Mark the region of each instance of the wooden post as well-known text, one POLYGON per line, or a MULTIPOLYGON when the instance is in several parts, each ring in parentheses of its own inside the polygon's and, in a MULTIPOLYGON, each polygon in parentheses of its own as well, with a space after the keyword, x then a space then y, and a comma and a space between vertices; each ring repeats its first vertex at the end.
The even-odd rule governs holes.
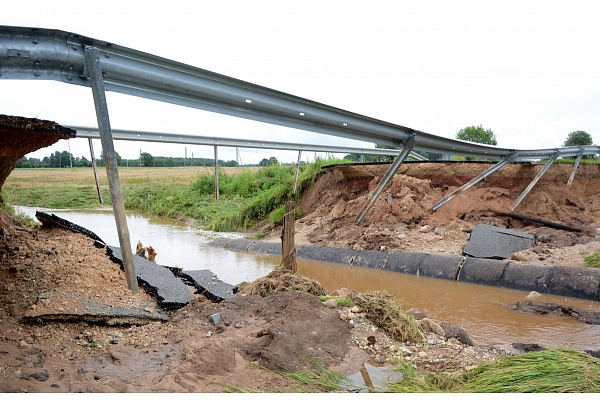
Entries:
POLYGON ((93 148, 92 139, 88 138, 92 162, 92 164, 95 180, 98 195, 100 204, 103 204, 103 199, 99 182, 97 167, 95 160, 94 150, 93 148))
POLYGON ((282 243, 282 263, 285 268, 290 270, 295 273, 297 272, 296 253, 294 237, 295 204, 295 201, 287 201, 283 222, 282 243))

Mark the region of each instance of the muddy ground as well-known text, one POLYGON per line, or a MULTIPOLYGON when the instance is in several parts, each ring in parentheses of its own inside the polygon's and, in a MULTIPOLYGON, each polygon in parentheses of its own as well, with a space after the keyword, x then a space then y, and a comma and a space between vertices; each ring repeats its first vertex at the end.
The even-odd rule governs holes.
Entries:
MULTIPOLYGON (((489 360, 517 353, 516 349, 489 345, 469 345, 429 332, 427 345, 396 342, 367 321, 353 325, 339 318, 343 307, 329 309, 314 297, 297 293, 284 293, 266 298, 240 295, 216 305, 197 293, 195 302, 170 313, 169 321, 130 325, 117 325, 37 320, 25 324, 22 317, 67 312, 84 307, 81 298, 90 298, 107 305, 135 306, 148 311, 159 310, 155 300, 141 289, 138 295, 129 294, 122 271, 106 257, 105 250, 94 247, 91 238, 59 228, 17 227, 8 215, 2 212, 0 250, 0 390, 10 392, 223 392, 230 386, 257 392, 298 391, 297 383, 263 369, 295 371, 313 367, 310 357, 343 374, 357 373, 364 363, 388 362, 401 357, 425 370, 457 372, 489 360), (219 311, 224 325, 215 328, 207 317, 219 311)), ((540 166, 518 165, 504 167, 502 175, 484 182, 432 214, 431 205, 486 167, 478 164, 413 164, 404 166, 361 225, 354 218, 387 166, 340 167, 327 169, 300 200, 304 216, 297 221, 297 243, 387 251, 422 251, 439 254, 459 254, 476 223, 492 224, 539 235, 548 233, 552 239, 514 257, 529 262, 582 266, 581 252, 597 251, 600 208, 598 166, 582 166, 571 189, 565 188, 570 166, 557 165, 515 212, 578 227, 580 234, 497 216, 491 210, 506 211, 540 166), (420 232, 423 225, 430 225, 431 232, 420 232)), ((278 229, 265 228, 268 240, 278 240, 278 229)))

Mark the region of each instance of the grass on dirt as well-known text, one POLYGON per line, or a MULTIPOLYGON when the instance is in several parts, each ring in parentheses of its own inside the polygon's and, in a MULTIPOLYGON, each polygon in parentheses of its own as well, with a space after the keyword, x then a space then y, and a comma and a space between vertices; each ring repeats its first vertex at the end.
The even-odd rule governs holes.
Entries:
POLYGON ((401 299, 384 291, 378 291, 362 293, 349 289, 342 289, 335 292, 343 297, 351 300, 361 311, 365 313, 368 320, 388 334, 392 338, 401 342, 421 343, 426 339, 418 326, 418 323, 415 318, 405 312, 406 308, 401 299))
MULTIPOLYGON (((273 165, 266 167, 236 168, 220 168, 219 173, 219 201, 215 197, 215 178, 213 170, 206 167, 196 168, 120 168, 119 172, 125 206, 127 210, 178 219, 191 218, 196 220, 207 229, 215 231, 235 231, 246 230, 259 221, 269 219, 272 226, 280 224, 283 218, 285 201, 293 199, 295 165, 273 165)), ((1 190, 10 204, 58 209, 87 208, 100 208, 92 168, 70 169, 14 169, 1 190)), ((311 185, 323 166, 348 162, 347 160, 333 159, 326 160, 317 158, 314 162, 302 164, 298 180, 297 197, 301 190, 311 185)), ((105 171, 100 170, 100 181, 105 207, 112 205, 105 171)), ((296 217, 302 216, 297 208, 296 217)))
POLYGON ((587 267, 596 268, 600 268, 600 252, 597 252, 591 255, 585 256, 584 255, 584 260, 587 267))
POLYGON ((409 363, 398 364, 398 370, 403 373, 404 380, 389 385, 388 391, 398 393, 450 392, 459 393, 596 393, 600 391, 600 360, 594 358, 589 355, 577 351, 564 349, 552 349, 538 352, 531 352, 523 355, 507 357, 496 361, 482 364, 470 371, 464 373, 459 376, 452 376, 447 374, 423 373, 416 371, 409 363))

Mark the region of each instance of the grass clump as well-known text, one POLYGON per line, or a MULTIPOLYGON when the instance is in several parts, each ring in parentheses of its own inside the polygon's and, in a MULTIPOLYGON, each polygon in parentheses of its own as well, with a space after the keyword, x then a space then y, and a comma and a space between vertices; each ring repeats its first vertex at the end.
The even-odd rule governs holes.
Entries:
POLYGON ((596 268, 600 268, 600 252, 596 252, 596 253, 584 257, 584 260, 587 267, 596 268))
POLYGON ((349 299, 365 313, 367 318, 374 324, 386 332, 391 337, 398 341, 405 342, 419 343, 424 341, 424 335, 420 330, 417 322, 414 317, 406 313, 404 304, 393 295, 383 291, 361 293, 348 289, 343 289, 336 292, 336 294, 349 299))
POLYGON ((323 296, 326 294, 324 289, 319 282, 302 276, 286 269, 275 269, 267 275, 256 280, 250 283, 245 282, 239 285, 237 293, 251 295, 258 295, 262 297, 267 297, 279 292, 290 291, 298 291, 318 296, 323 296))
POLYGON ((516 356, 506 357, 496 361, 482 364, 470 371, 466 372, 459 376, 453 376, 441 373, 422 373, 414 369, 411 365, 404 362, 398 365, 398 369, 403 375, 403 381, 389 384, 388 391, 398 393, 450 392, 459 393, 596 393, 600 391, 600 361, 584 353, 566 349, 551 349, 538 352, 532 352, 516 356))
POLYGON ((600 392, 600 361, 584 353, 572 350, 562 349, 552 349, 539 352, 531 352, 523 355, 503 358, 493 363, 483 364, 463 375, 460 390, 464 392, 491 393, 595 393, 600 392))

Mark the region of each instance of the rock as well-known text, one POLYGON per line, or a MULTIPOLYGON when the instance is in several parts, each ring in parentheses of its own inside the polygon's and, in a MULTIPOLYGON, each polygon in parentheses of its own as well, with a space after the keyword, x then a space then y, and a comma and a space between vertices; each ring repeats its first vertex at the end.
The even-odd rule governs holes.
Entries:
POLYGON ((333 207, 331 214, 332 219, 337 219, 341 217, 345 210, 346 206, 346 202, 342 199, 340 199, 337 204, 333 207))
POLYGON ((37 372, 32 375, 32 377, 36 378, 38 381, 43 382, 47 381, 49 378, 49 374, 48 370, 45 369, 43 372, 37 372))
POLYGON ((431 231, 431 227, 429 225, 426 225, 422 226, 419 230, 419 232, 423 233, 427 233, 431 231))
POLYGON ((426 352, 422 351, 418 353, 418 356, 421 358, 427 358, 428 356, 428 354, 426 352))
POLYGON ((426 313, 424 311, 417 309, 409 309, 407 312, 407 314, 412 315, 416 320, 420 320, 427 317, 426 313))
POLYGON ((24 340, 22 340, 19 342, 19 346, 25 348, 29 346, 24 340))
POLYGON ((373 357, 373 359, 375 362, 380 363, 384 363, 386 360, 385 356, 380 354, 377 355, 373 357))
POLYGON ((445 232, 443 228, 441 227, 437 227, 434 229, 434 233, 436 233, 438 235, 443 236, 445 232))
POLYGON ((542 233, 537 236, 537 240, 542 243, 547 243, 551 242, 552 239, 550 234, 549 234, 542 233))
POLYGON ((454 325, 450 323, 446 322, 440 322, 439 325, 443 330, 445 334, 444 336, 446 340, 452 338, 456 338, 462 343, 469 346, 474 346, 474 343, 466 331, 462 327, 454 325))
POLYGON ((441 337, 445 337, 445 333, 443 329, 434 321, 427 318, 424 318, 418 321, 419 327, 424 333, 433 333, 441 337))
POLYGON ((535 291, 531 291, 527 296, 527 298, 536 298, 541 296, 541 294, 535 291))
POLYGON ((395 232, 400 233, 408 231, 408 227, 404 225, 400 225, 394 229, 395 232))
POLYGON ((325 301, 325 306, 328 308, 336 308, 338 305, 337 300, 332 298, 325 301))
POLYGON ((347 313, 347 317, 345 317, 349 320, 353 320, 354 319, 356 315, 352 312, 350 311, 348 312, 347 313))
POLYGON ((402 356, 407 355, 411 355, 412 353, 412 351, 406 347, 399 347, 398 350, 401 354, 402 356))
POLYGON ((351 310, 352 313, 356 314, 360 312, 360 310, 357 306, 353 306, 351 310))
POLYGON ((383 252, 386 251, 386 246, 381 246, 379 250, 379 251, 383 252))
POLYGON ((519 351, 520 353, 535 352, 541 351, 545 350, 545 348, 536 344, 512 343, 512 347, 519 351))
POLYGON ((376 342, 376 338, 373 336, 368 336, 367 339, 368 344, 370 345, 374 345, 376 342))
POLYGON ((346 311, 342 311, 340 314, 340 319, 344 321, 348 319, 348 312, 346 311))
POLYGON ((391 194, 392 193, 387 193, 387 202, 388 204, 392 204, 393 202, 393 198, 391 194))
POLYGON ((218 326, 221 324, 221 318, 220 313, 217 313, 213 314, 208 317, 209 321, 213 323, 213 325, 218 326))

